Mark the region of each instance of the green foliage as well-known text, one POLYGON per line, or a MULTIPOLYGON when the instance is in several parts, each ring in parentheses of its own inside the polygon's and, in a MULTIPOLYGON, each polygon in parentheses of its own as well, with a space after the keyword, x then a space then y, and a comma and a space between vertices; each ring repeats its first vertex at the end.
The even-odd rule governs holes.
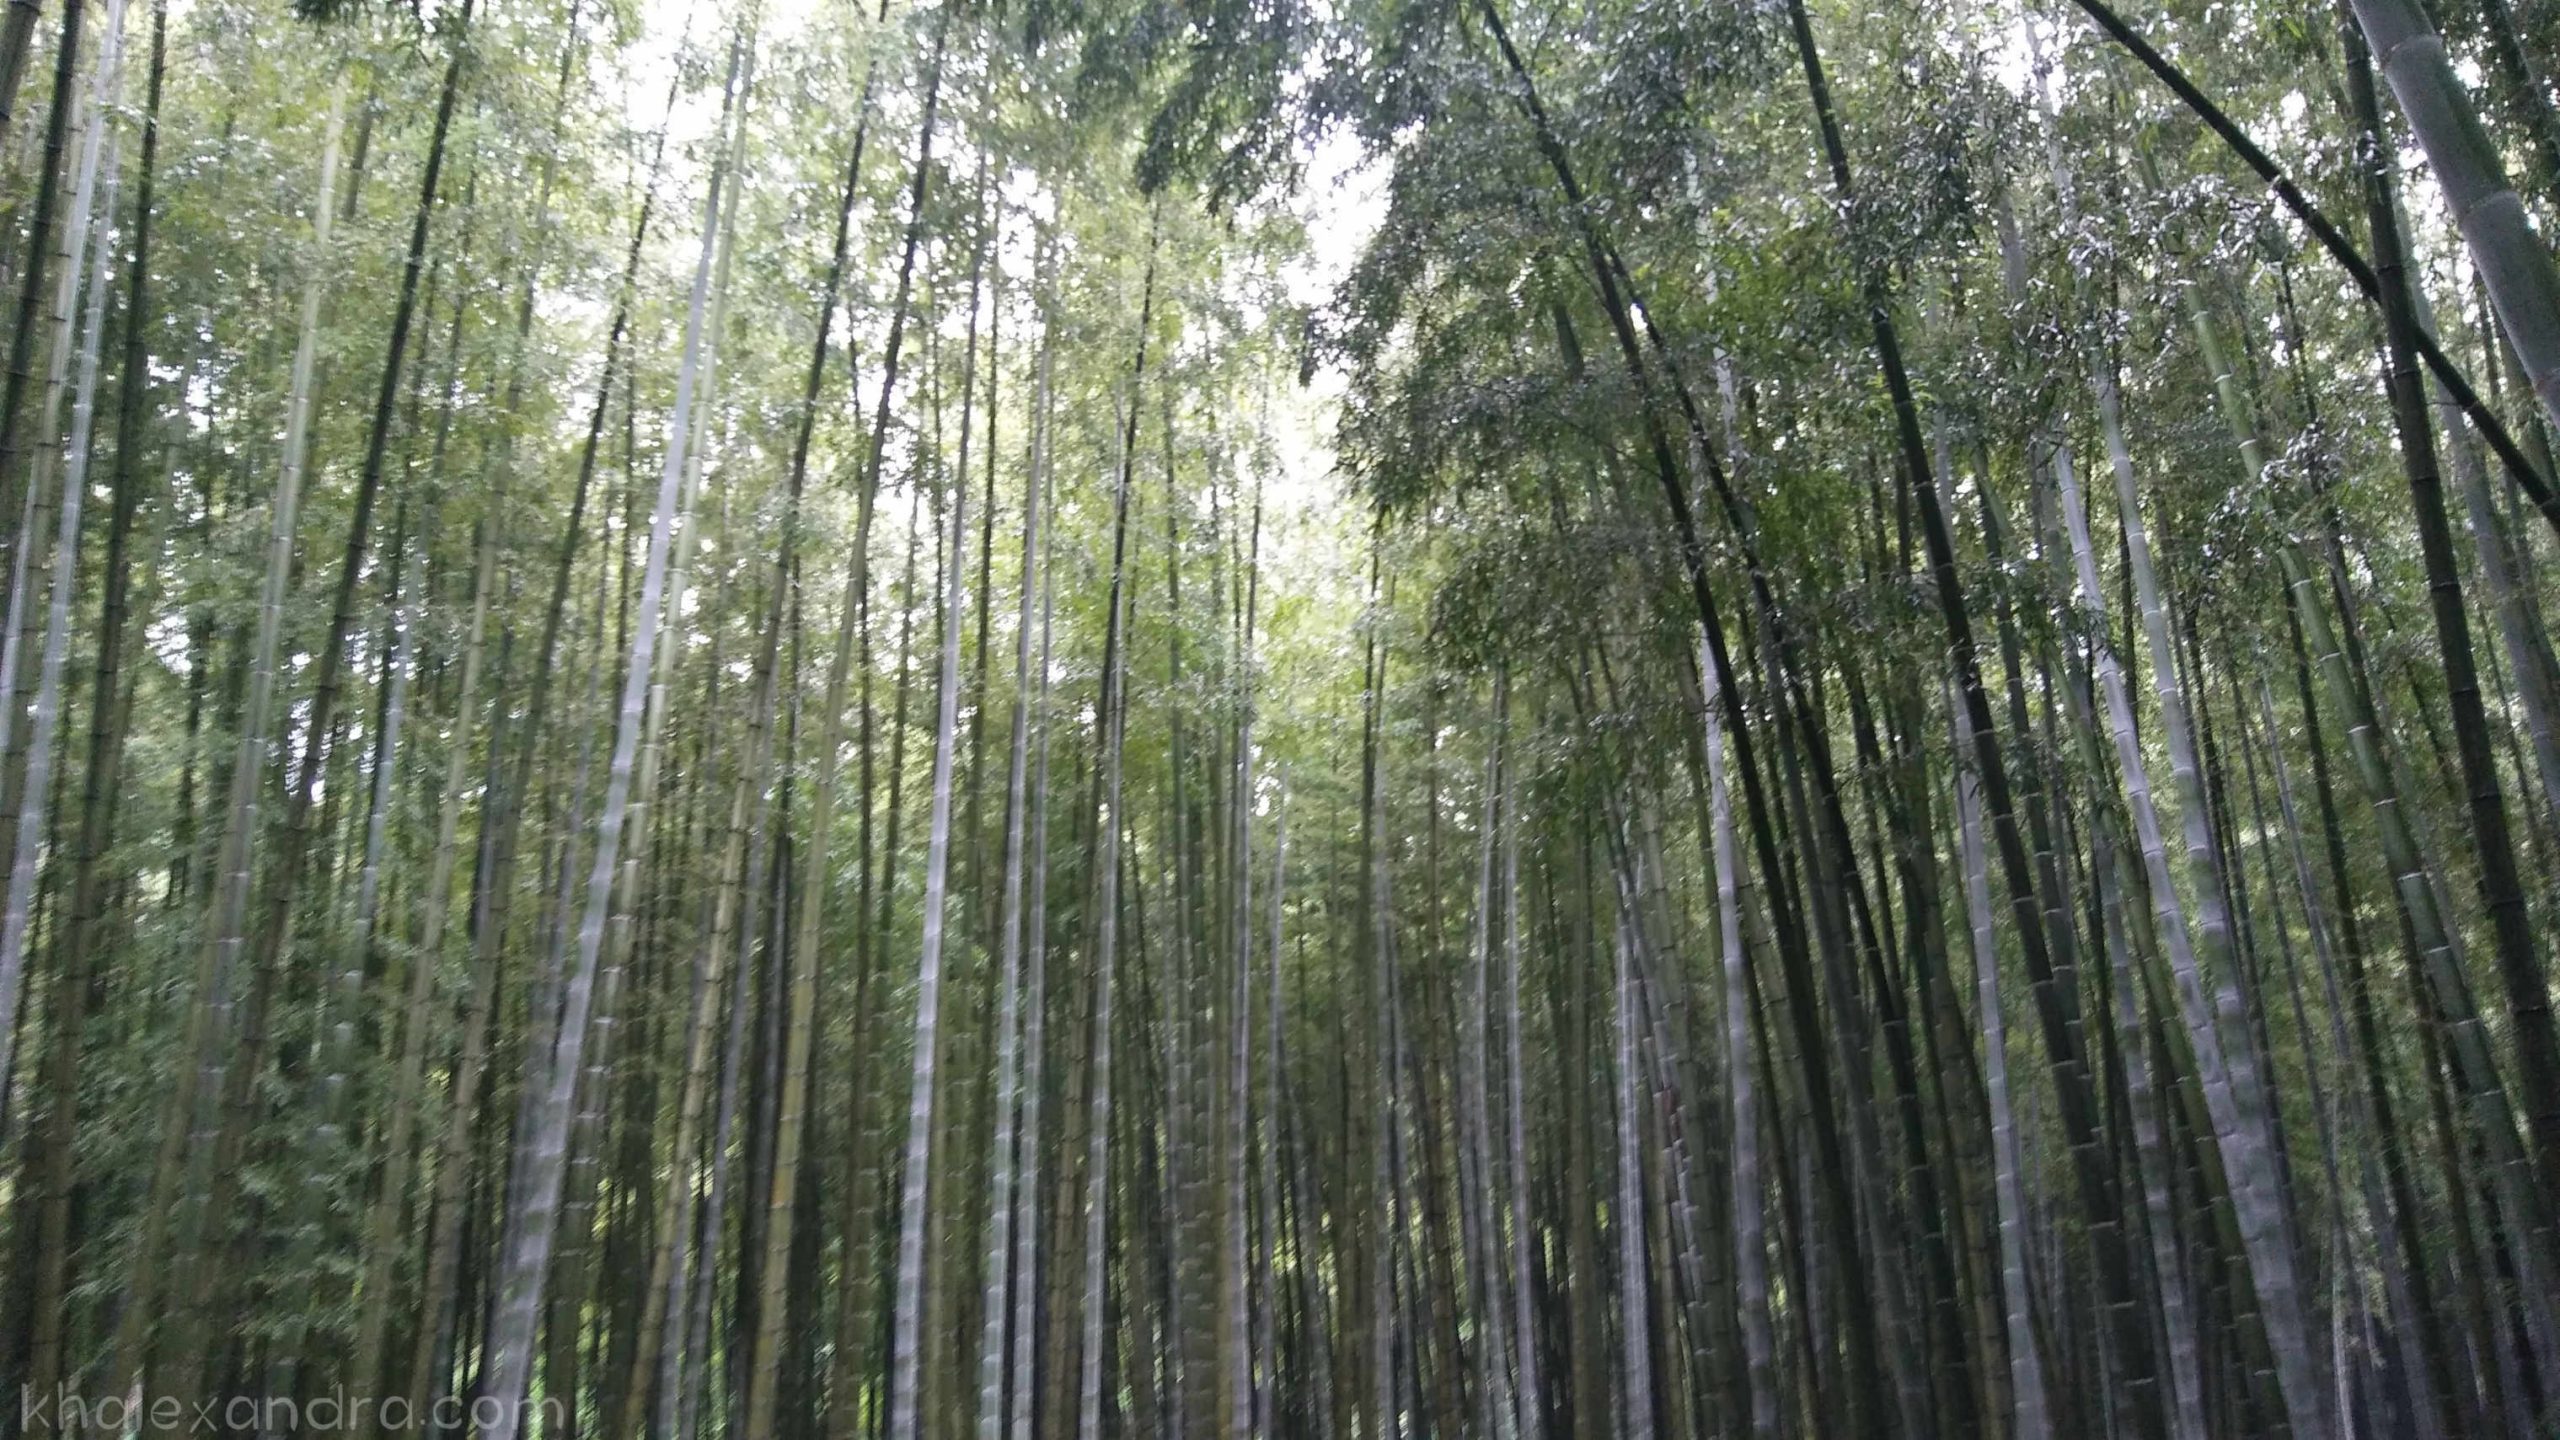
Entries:
MULTIPOLYGON (((1040 1346, 998 1391, 1074 1411, 1087 1313, 1108 1329, 1108 1425, 1151 1398, 1195 1440, 1223 1434, 1218 1380, 1240 1348, 1283 1434, 1739 1434, 1751 1381, 1723 1360, 1750 1305, 1733 1264, 1736 1203, 1765 1204, 1780 1434, 2001 1434, 2015 1348, 1996 1256, 1998 1201, 1956 792, 1951 618, 1968 627, 2011 794, 2016 873, 1982 876, 2034 1268, 2017 1333, 2047 1338, 2058 1434, 2141 1433, 2095 1267, 2111 1234, 2158 1235, 2130 1305, 2143 1337, 2190 1325, 2215 1435, 2254 1434, 2280 1404, 2155 900, 2228 895, 2240 1026, 2222 1039, 2268 1077, 2285 1210, 2341 1386, 2382 1397, 2360 1434, 2422 1431, 2408 1377, 2430 1342, 2449 1349, 2465 1433, 2500 1433, 2487 1407, 2552 1303, 2532 1291, 2537 1191, 2491 1162, 2495 1119, 2427 1047, 2484 1035, 2492 1077, 2522 1074, 2427 557, 2363 301, 2162 92, 2066 17, 1820 2, 1808 14, 1856 181, 1839 192, 1819 144, 1790 12, 1765 0, 989 0, 917 8, 201 0, 174 8, 155 157, 144 311, 111 295, 102 417, 136 397, 132 446, 104 426, 90 470, 98 495, 139 494, 123 632, 107 625, 99 504, 76 569, 0 1208, 13 1241, 0 1293, 47 1292, 64 1374, 143 1368, 203 1392, 479 1374, 530 1165, 512 1151, 574 954, 682 364, 707 188, 730 151, 719 92, 735 42, 753 45, 735 184, 694 360, 700 488, 657 709, 663 752, 604 907, 622 987, 579 1104, 536 1372, 593 1434, 658 1433, 656 1354, 642 1352, 652 1266, 685 1257, 716 1333, 645 1343, 707 1360, 690 1385, 714 1432, 778 1384, 780 1434, 830 1435, 886 1410, 885 1316, 925 1314, 930 1435, 964 1428, 983 1316, 1008 862, 1046 885, 1035 1277, 1013 1277, 1040 1346), (884 1239, 922 944, 926 809, 938 743, 955 754, 931 1295, 890 1295, 884 1239), (447 63, 460 101, 403 352, 382 494, 340 577, 447 63), (2134 844, 2134 780, 2170 833, 2192 803, 2171 778, 2166 679, 2207 749, 2214 850, 2162 886, 2134 844), (2164 675, 2127 601, 2136 582, 2092 375, 2114 387, 2179 671, 2164 675), (306 285, 316 294, 312 438, 287 570, 267 573, 306 285), (973 513, 954 734, 936 733, 938 646, 954 496, 973 513), (1045 753, 1047 853, 1008 851, 1009 721, 1018 698, 1045 753), (252 639, 271 577, 283 596, 274 734, 244 735, 252 639), (1096 1123, 1093 1020, 1107 975, 1119 1013, 1109 1169, 1081 1173, 1096 1123), (2398 972, 2441 895, 2467 1018, 2398 972), (1706 776, 1701 624, 1712 609, 1731 672, 1718 676, 1729 793, 1706 776), (1738 890, 1743 1052, 1727 1053, 1719 878, 1738 890), (1228 1312, 1229 1175, 1248 1175, 1246 1292, 1274 1324, 1228 1312), (1119 810, 1104 816, 1106 651, 1126 669, 1119 810), (2081 594, 2060 507, 2059 454, 2089 509, 2097 596, 2081 594), (765 1193, 780 1115, 806 1112, 805 1194, 765 1193), (227 828, 247 857, 247 921, 210 947, 227 828), (771 987, 805 966, 806 1088, 780 1083, 793 1013, 771 987), (1661 1354, 1659 1418, 1616 1414, 1600 1400, 1661 1354), (2102 659, 2122 667, 2136 764, 2110 747, 2102 659), (780 1378, 749 1376, 760 1306, 778 1298, 780 1378), (1084 1294, 1082 1206, 1104 1197, 1103 1284, 1084 1294), (1101 862, 1119 846, 1118 954, 1102 962, 1101 862), (1889 328, 1919 429, 1919 458, 1877 359, 1889 328), (788 1274, 760 1272, 777 1204, 796 1229, 788 1274), (823 712, 839 629, 854 637, 845 709, 823 712), (2247 398, 2266 456, 2253 471, 2223 406, 2247 398), (326 725, 316 672, 334 625, 347 635, 326 725), (1519 1194, 1511 1193, 1507 1066, 1521 1077, 1519 1194), (1016 675, 1027 585, 1047 661, 1016 675), (2333 668, 2294 639, 2320 619, 2346 637, 2333 668), (112 790, 83 792, 93 734, 120 766, 112 790), (289 815, 291 774, 322 759, 316 804, 289 815), (824 887, 814 950, 793 950, 812 877, 824 887), (817 776, 844 775, 831 827, 810 819, 817 776), (319 195, 324 135, 341 119, 338 193, 319 195), (125 667, 107 696, 88 673, 121 632, 125 667), (2093 1212, 2077 1166, 2105 1169, 2116 1211, 2093 1212), (1860 1385, 1911 1413, 1858 1424, 1860 1385), (1738 869, 1719 875, 1716 813, 1737 830, 1738 869), (368 855, 380 881, 370 933, 356 915, 368 855), (408 710, 386 775, 394 666, 408 710), (1928 502, 1943 506, 1948 570, 1931 557, 1928 502), (1860 1376, 1855 1317, 1888 1341, 1860 1376)), ((2453 560, 2530 918, 2560 905, 2560 789, 2535 746, 2551 532, 2493 471, 2480 537, 2458 523, 2453 560), (2481 538, 2503 541, 2522 583, 2493 595, 2481 538)), ((2134 16, 2337 215, 2363 215, 2329 15, 2243 1, 2134 16)), ((2408 185, 2415 265, 2445 346, 2523 439, 2538 443, 2533 399, 2495 361, 2461 237, 2422 184, 2408 185)), ((2531 95, 2497 78, 2498 0, 2436 7, 2481 78, 2500 144, 2533 155, 2531 95)), ((22 261, 50 67, 29 65, 6 140, 5 238, 22 261)), ((124 165, 138 164, 139 31, 114 122, 124 165)), ((2528 54, 2544 57, 2560 3, 2506 4, 2528 54)), ((37 1326, 0 1315, 0 1366, 32 1368, 37 1326)), ((26 768, 13 721, 0 836, 14 835, 26 768)), ((39 295, 29 377, 59 343, 39 295)))

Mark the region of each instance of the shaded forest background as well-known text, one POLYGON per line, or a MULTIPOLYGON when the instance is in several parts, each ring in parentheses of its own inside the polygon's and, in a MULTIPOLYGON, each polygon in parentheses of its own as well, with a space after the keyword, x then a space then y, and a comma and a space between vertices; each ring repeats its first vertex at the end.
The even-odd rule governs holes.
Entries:
POLYGON ((2549 967, 2560 924, 2560 672, 2551 647, 2560 381, 2560 11, 2547 0, 1861 5, 1834 0, 1010 0, 658 7, 627 0, 11 0, 0 26, 0 1369, 7 1436, 130 1431, 124 1396, 230 1433, 885 1440, 1893 1437, 2549 1436, 2560 1432, 2560 1052, 2549 967))

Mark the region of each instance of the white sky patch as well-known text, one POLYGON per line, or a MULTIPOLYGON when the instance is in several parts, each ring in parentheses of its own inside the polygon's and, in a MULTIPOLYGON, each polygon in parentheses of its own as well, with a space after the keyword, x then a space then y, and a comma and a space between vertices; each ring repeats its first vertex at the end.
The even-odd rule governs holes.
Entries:
POLYGON ((1308 182, 1291 206, 1307 224, 1308 249, 1282 269, 1291 300, 1310 307, 1327 302, 1383 221, 1387 204, 1385 167, 1365 153, 1357 138, 1337 131, 1325 136, 1302 155, 1308 182))
POLYGON ((2025 31, 2017 26, 2002 25, 1992 28, 1986 36, 1986 58, 1990 74, 2013 98, 2024 99, 2031 93, 2034 77, 2034 67, 2025 31))
MULTIPOLYGON (((720 107, 719 83, 737 17, 724 7, 694 3, 690 0, 641 0, 642 32, 622 57, 629 80, 619 97, 625 123, 641 133, 654 132, 663 122, 669 125, 671 149, 709 136, 717 126, 720 107), (664 109, 672 68, 681 48, 714 67, 708 83, 679 98, 672 117, 664 109)), ((762 0, 756 43, 759 53, 769 57, 798 42, 820 10, 816 0, 762 0)))
MULTIPOLYGON (((709 144, 720 127, 721 87, 736 10, 682 0, 639 0, 640 31, 630 46, 597 67, 591 77, 612 114, 638 138, 638 162, 662 127, 668 136, 665 162, 656 188, 670 218, 652 239, 652 260, 671 272, 687 271, 698 238, 709 144), (695 67, 670 111, 667 99, 681 59, 695 67)), ((1337 469, 1333 444, 1337 414, 1350 380, 1337 364, 1321 363, 1304 388, 1297 383, 1296 353, 1284 344, 1266 384, 1245 399, 1239 420, 1269 436, 1271 468, 1263 477, 1263 560, 1284 591, 1325 592, 1328 603, 1356 603, 1356 588, 1331 594, 1359 577, 1327 573, 1326 567, 1361 522, 1337 469)), ((1306 246, 1278 266, 1279 291, 1292 304, 1313 309, 1326 307, 1382 224, 1387 206, 1388 169, 1349 134, 1334 133, 1306 146, 1298 156, 1305 182, 1284 203, 1303 224, 1306 246)), ((1006 212, 997 246, 1007 275, 1027 277, 1034 272, 1034 219, 1053 218, 1056 204, 1034 173, 1015 168, 996 178, 1006 212)), ((765 67, 811 41, 819 27, 846 23, 847 9, 817 0, 764 0, 755 44, 765 67)), ((592 324, 603 324, 602 301, 593 301, 592 324)), ((759 171, 752 152, 747 160, 750 177, 759 171)), ((1238 303, 1254 309, 1253 297, 1240 294, 1238 303)))
MULTIPOLYGON (((1388 167, 1365 151, 1356 137, 1338 132, 1326 135, 1303 155, 1307 183, 1291 203, 1305 226, 1307 247, 1282 266, 1282 282, 1293 303, 1315 309, 1328 305, 1384 221, 1387 205, 1388 167)), ((1328 409, 1342 397, 1349 378, 1329 359, 1317 367, 1310 387, 1328 409)))
MULTIPOLYGON (((1352 136, 1338 132, 1326 135, 1301 156, 1307 182, 1289 203, 1304 225, 1307 246, 1281 266, 1281 282, 1292 303, 1312 308, 1327 306, 1385 219, 1388 170, 1352 136)), ((1282 509, 1305 513, 1339 508, 1341 481, 1332 444, 1336 413, 1350 380, 1340 367, 1328 359, 1318 365, 1306 388, 1298 387, 1294 375, 1279 377, 1269 422, 1276 464, 1266 499, 1282 509)))

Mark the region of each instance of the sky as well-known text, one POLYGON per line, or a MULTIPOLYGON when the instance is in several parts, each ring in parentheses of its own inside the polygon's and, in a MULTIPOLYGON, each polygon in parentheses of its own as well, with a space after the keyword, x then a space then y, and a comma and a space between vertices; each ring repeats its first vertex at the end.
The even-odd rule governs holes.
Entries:
MULTIPOLYGON (((1303 222, 1308 248, 1283 266, 1282 277, 1291 301, 1312 307, 1324 303, 1350 270, 1384 217, 1385 174, 1352 137, 1334 134, 1304 145, 1299 158, 1305 181, 1285 203, 1303 222)), ((647 134, 668 125, 671 158, 712 133, 719 123, 720 97, 717 85, 698 86, 678 98, 672 114, 666 108, 672 66, 680 50, 706 51, 742 5, 643 0, 641 37, 625 52, 624 70, 608 98, 633 130, 647 134)), ((1340 503, 1331 447, 1332 419, 1348 378, 1328 363, 1317 370, 1306 389, 1275 400, 1272 424, 1281 467, 1268 498, 1282 512, 1314 512, 1340 503)), ((761 0, 760 43, 767 53, 796 44, 811 26, 843 23, 844 7, 815 0, 761 0)), ((668 232, 670 252, 690 261, 699 211, 697 195, 691 223, 668 232)), ((1027 274, 1027 252, 1007 268, 1027 274)))

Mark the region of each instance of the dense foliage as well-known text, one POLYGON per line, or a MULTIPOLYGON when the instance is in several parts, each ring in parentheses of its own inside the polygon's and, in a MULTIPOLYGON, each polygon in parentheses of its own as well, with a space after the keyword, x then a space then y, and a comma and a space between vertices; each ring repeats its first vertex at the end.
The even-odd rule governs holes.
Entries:
POLYGON ((2547 0, 1852 6, 1831 0, 1070 0, 718 8, 610 0, 17 0, 0 19, 0 692, 0 1434, 741 1435, 747 1440, 1380 1437, 2549 1436, 2560 1423, 2560 673, 2550 642, 2560 384, 2560 9, 2547 0))

